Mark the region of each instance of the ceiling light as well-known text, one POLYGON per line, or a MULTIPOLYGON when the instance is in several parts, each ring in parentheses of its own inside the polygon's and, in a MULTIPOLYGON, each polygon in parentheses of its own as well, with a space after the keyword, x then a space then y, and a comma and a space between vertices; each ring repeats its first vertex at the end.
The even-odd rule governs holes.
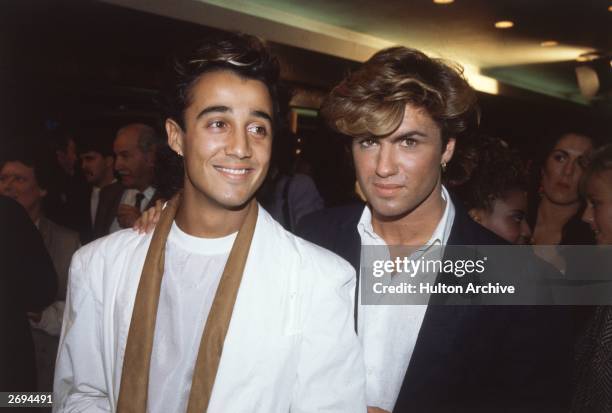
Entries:
POLYGON ((611 4, 608 8, 608 11, 612 12, 612 6, 611 4))
POLYGON ((515 24, 511 21, 499 21, 495 23, 495 27, 501 29, 505 29, 512 28, 514 25, 515 24))
POLYGON ((558 45, 558 42, 553 40, 547 40, 549 41, 544 41, 539 44, 543 47, 553 47, 558 45))
POLYGON ((436 4, 449 4, 454 2, 454 0, 434 0, 432 1, 436 4))

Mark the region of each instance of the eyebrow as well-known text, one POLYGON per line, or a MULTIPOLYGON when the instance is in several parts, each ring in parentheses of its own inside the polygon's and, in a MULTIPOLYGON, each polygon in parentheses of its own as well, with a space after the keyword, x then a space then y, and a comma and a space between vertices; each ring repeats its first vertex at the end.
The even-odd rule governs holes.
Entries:
MULTIPOLYGON (((211 106, 207 107, 200 111, 196 117, 198 119, 207 114, 215 112, 216 113, 231 113, 234 111, 230 107, 221 105, 211 106)), ((264 111, 258 110, 253 110, 249 113, 254 116, 265 119, 272 122, 272 118, 271 115, 264 111)))
POLYGON ((272 117, 266 112, 258 110, 255 110, 251 112, 252 115, 265 119, 272 123, 272 117))
POLYGON ((395 140, 406 138, 419 137, 428 138, 429 136, 424 132, 416 130, 410 130, 408 131, 404 132, 400 132, 392 139, 395 140))
POLYGON ((209 113, 216 112, 224 113, 228 112, 232 112, 230 108, 226 106, 216 105, 218 106, 211 106, 207 107, 200 111, 196 117, 196 119, 198 119, 205 115, 209 113))

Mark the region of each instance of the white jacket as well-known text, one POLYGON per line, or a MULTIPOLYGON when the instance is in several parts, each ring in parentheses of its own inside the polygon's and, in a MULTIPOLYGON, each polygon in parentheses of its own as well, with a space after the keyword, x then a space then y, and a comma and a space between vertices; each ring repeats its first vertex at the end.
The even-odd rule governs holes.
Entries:
MULTIPOLYGON (((208 411, 212 413, 231 412, 341 412, 352 413, 365 412, 365 376, 362 353, 353 325, 353 307, 355 276, 353 268, 341 258, 287 232, 260 207, 256 228, 226 339, 208 411)), ((75 255, 70 268, 70 280, 54 382, 54 412, 114 412, 119 394, 122 365, 134 300, 151 235, 140 235, 131 230, 124 230, 92 242, 79 250, 75 255)), ((164 389, 172 398, 174 389, 164 389)))

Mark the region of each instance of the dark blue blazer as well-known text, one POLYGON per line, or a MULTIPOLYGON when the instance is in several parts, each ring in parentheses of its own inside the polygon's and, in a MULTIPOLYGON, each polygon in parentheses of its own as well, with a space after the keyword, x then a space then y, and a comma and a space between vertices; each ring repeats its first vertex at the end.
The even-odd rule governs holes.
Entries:
MULTIPOLYGON (((465 306, 433 305, 429 303, 394 411, 399 413, 474 412, 567 412, 571 382, 572 345, 566 324, 570 316, 567 309, 556 307, 465 306)), ((319 211, 302 219, 296 231, 298 235, 339 255, 352 264, 359 275, 361 243, 357 225, 364 208, 363 203, 348 206, 319 211)), ((508 243, 473 221, 459 203, 454 202, 456 212, 447 245, 500 245, 508 243)))

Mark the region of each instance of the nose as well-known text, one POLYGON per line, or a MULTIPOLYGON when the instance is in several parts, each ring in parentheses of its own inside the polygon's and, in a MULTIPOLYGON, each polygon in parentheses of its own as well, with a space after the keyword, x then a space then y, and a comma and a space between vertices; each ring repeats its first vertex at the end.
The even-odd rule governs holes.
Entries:
POLYGON ((115 171, 119 171, 119 170, 123 169, 124 164, 123 160, 119 157, 116 157, 114 164, 114 167, 115 171))
POLYGON ((581 219, 585 222, 590 224, 593 223, 594 218, 593 215, 593 208, 591 203, 587 201, 587 205, 582 215, 581 219))
POLYGON ((576 169, 575 160, 573 160, 571 161, 564 164, 562 172, 565 176, 572 176, 574 173, 576 169))
POLYGON ((394 158, 394 154, 392 146, 381 143, 380 148, 378 152, 376 167, 376 173, 379 177, 384 178, 391 176, 397 173, 397 166, 394 158))
POLYGON ((226 155, 234 157, 240 159, 250 158, 252 154, 251 151, 251 147, 248 136, 246 131, 236 131, 229 139, 228 143, 226 147, 226 155))
POLYGON ((521 222, 521 229, 520 227, 521 233, 521 237, 528 241, 530 240, 532 236, 532 232, 530 227, 525 218, 521 222))

